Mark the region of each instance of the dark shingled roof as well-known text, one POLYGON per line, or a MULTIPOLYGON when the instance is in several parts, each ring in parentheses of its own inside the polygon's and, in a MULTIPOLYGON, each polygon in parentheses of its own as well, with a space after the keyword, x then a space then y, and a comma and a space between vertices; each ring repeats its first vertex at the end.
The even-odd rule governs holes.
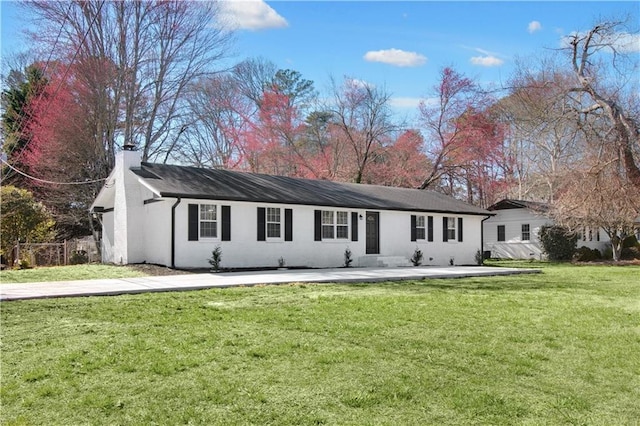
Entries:
POLYGON ((162 197, 174 197, 287 204, 294 204, 351 208, 471 214, 472 215, 492 215, 488 211, 433 191, 360 184, 342 183, 323 180, 315 180, 215 169, 148 163, 142 163, 141 168, 132 170, 150 187, 162 197))
POLYGON ((509 199, 504 199, 488 207, 490 211, 511 209, 528 208, 535 211, 540 212, 544 212, 548 211, 549 207, 546 203, 530 201, 509 199))

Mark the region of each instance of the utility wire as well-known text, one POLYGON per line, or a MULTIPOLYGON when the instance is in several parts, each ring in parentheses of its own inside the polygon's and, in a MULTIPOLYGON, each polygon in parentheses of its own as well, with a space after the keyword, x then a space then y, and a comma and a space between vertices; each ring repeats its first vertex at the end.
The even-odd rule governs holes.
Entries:
POLYGON ((51 184, 56 185, 78 185, 91 184, 107 180, 108 178, 97 179, 84 181, 66 182, 59 182, 46 180, 35 177, 28 174, 16 168, 0 157, 0 161, 10 168, 10 169, 19 174, 25 177, 41 183, 51 184))

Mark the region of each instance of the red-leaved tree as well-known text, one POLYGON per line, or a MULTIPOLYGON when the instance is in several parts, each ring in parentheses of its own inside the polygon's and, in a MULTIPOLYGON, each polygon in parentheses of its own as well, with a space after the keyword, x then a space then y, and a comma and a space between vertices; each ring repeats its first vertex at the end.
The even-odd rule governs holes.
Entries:
POLYGON ((40 201, 44 203, 53 214, 57 224, 58 237, 62 239, 89 234, 90 228, 88 222, 88 209, 101 185, 98 180, 107 176, 110 170, 107 161, 102 161, 105 157, 104 146, 95 132, 95 116, 85 102, 90 91, 85 81, 76 78, 74 66, 56 68, 67 71, 49 77, 49 83, 44 90, 43 96, 32 99, 28 107, 30 119, 24 125, 32 137, 23 152, 22 159, 35 179, 28 180, 29 187, 40 201))
POLYGON ((502 126, 489 114, 493 100, 472 80, 464 76, 451 68, 444 68, 432 99, 420 103, 420 119, 425 132, 425 150, 428 160, 426 164, 426 174, 422 180, 421 188, 439 188, 450 195, 464 197, 470 202, 486 206, 496 198, 503 180, 508 179, 509 157, 503 151, 504 132, 502 126))
POLYGON ((399 187, 416 188, 421 184, 423 167, 428 161, 425 155, 422 151, 424 143, 422 135, 416 130, 407 130, 399 135, 393 142, 376 152, 376 158, 367 170, 365 177, 366 182, 381 185, 399 187))

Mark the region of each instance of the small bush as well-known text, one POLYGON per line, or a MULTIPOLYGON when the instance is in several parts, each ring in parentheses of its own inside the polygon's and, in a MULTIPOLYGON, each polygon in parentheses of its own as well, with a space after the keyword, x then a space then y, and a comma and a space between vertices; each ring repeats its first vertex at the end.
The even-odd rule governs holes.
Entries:
POLYGON ((590 262, 602 259, 602 255, 598 249, 591 249, 585 246, 581 246, 576 252, 574 256, 574 259, 579 262, 590 262))
POLYGON ((31 265, 29 259, 25 258, 21 258, 23 259, 20 259, 15 262, 17 269, 31 269, 31 265))
POLYGON ((69 259, 69 263, 72 265, 84 264, 88 263, 88 255, 86 251, 84 250, 74 250, 71 255, 69 259))
POLYGON ((423 256, 423 254, 421 250, 416 247, 416 248, 411 259, 410 259, 414 267, 415 266, 420 266, 422 262, 423 256))
POLYGON ((216 246, 216 247, 212 252, 212 256, 208 261, 212 268, 215 272, 218 272, 220 268, 222 257, 222 251, 220 246, 216 246))
POLYGON ((350 266, 353 261, 352 257, 352 253, 350 249, 348 248, 346 248, 344 254, 344 265, 346 268, 350 267, 350 266))
POLYGON ((621 259, 627 260, 631 260, 640 259, 640 246, 635 246, 631 247, 623 248, 621 252, 621 259))
POLYGON ((541 228, 539 236, 544 251, 547 255, 549 260, 556 261, 571 260, 576 249, 577 238, 576 234, 563 227, 555 225, 546 225, 541 228))
POLYGON ((622 247, 623 249, 626 248, 638 247, 640 244, 637 239, 635 235, 632 235, 624 239, 622 247))
POLYGON ((484 261, 484 255, 482 251, 480 250, 478 250, 475 255, 475 258, 476 264, 480 266, 483 265, 484 261))

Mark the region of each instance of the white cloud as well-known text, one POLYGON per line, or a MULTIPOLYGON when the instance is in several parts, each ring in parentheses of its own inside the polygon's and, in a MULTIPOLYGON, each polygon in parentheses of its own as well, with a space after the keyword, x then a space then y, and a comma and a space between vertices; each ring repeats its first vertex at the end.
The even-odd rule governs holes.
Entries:
POLYGON ((528 31, 529 33, 533 33, 542 29, 542 26, 540 22, 538 21, 531 21, 528 25, 528 31))
POLYGON ((504 61, 494 56, 478 56, 470 58, 470 62, 475 65, 483 66, 487 67, 498 66, 503 65, 504 61))
POLYGON ((504 62, 504 60, 499 58, 502 56, 500 53, 488 51, 488 50, 477 47, 472 47, 464 45, 460 46, 465 49, 472 50, 481 54, 483 56, 475 56, 470 58, 470 62, 474 65, 482 66, 486 67, 501 66, 504 62))
POLYGON ((372 84, 366 81, 354 78, 346 77, 345 78, 345 82, 344 82, 348 87, 361 88, 375 88, 375 85, 372 84))
POLYGON ((288 22, 272 8, 262 0, 224 0, 219 3, 220 5, 221 18, 235 28, 255 31, 260 30, 274 28, 282 28, 288 26, 288 22))
POLYGON ((629 53, 640 52, 640 34, 617 33, 614 37, 612 44, 621 52, 625 53, 629 53))
MULTIPOLYGON (((640 52, 640 34, 632 34, 621 32, 623 33, 614 33, 601 38, 596 41, 600 45, 609 45, 620 53, 633 53, 640 52)), ((570 42, 577 36, 580 39, 586 37, 587 32, 579 32, 581 33, 574 32, 567 36, 561 37, 560 42, 560 46, 563 48, 567 48, 571 46, 570 42)), ((604 48, 603 51, 611 52, 611 49, 604 48)))
POLYGON ((425 56, 415 52, 409 52, 393 48, 388 50, 370 51, 364 55, 364 59, 371 62, 380 62, 400 67, 414 67, 423 65, 427 62, 427 58, 425 56))
POLYGON ((395 108, 405 108, 416 109, 420 106, 420 102, 424 100, 420 98, 402 97, 392 97, 390 100, 390 105, 395 108))

